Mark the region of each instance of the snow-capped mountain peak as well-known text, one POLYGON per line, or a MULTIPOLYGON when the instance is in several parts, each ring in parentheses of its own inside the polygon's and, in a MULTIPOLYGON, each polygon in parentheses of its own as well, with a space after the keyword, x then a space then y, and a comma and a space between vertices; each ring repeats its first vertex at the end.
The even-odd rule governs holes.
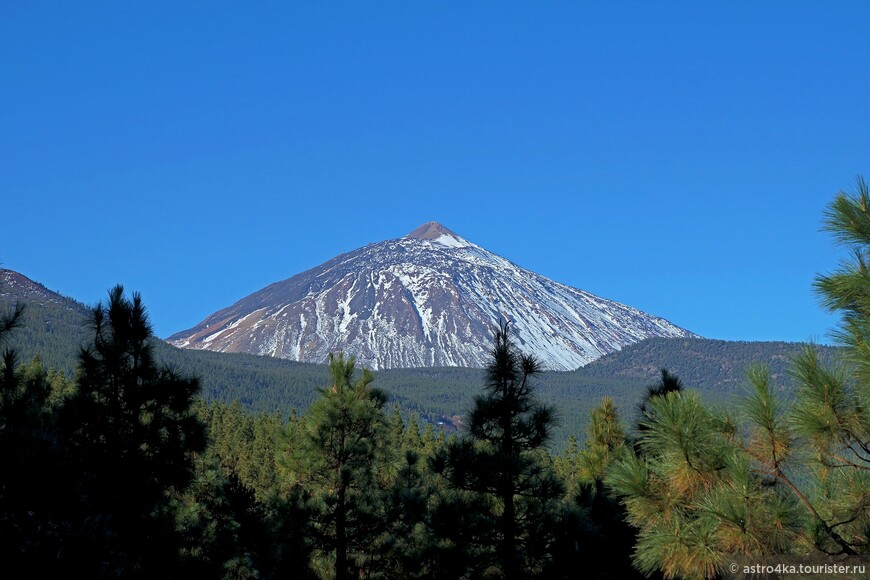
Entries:
POLYGON ((437 222, 428 222, 404 237, 377 243, 339 256, 315 268, 269 286, 212 315, 192 329, 175 334, 168 340, 179 347, 259 354, 322 364, 330 352, 342 351, 357 358, 360 364, 374 368, 437 366, 485 366, 491 345, 493 327, 501 320, 513 320, 514 336, 521 348, 539 357, 548 369, 574 369, 626 345, 653 336, 694 336, 665 320, 548 279, 523 268, 472 243, 437 222))

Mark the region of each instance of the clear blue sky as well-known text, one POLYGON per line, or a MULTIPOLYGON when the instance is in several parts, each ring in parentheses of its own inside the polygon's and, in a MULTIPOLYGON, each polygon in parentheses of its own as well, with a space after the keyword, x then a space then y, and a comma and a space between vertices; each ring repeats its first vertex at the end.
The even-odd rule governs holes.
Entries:
POLYGON ((158 335, 167 336, 265 286, 371 242, 402 236, 428 220, 437 220, 473 242, 550 278, 659 315, 706 337, 739 340, 826 340, 837 319, 822 312, 810 287, 815 274, 835 269, 842 253, 820 229, 822 211, 838 190, 852 188, 856 174, 870 177, 870 2, 219 2, 217 2, 0 2, 0 262, 66 295, 94 305, 117 282, 142 293, 158 335))

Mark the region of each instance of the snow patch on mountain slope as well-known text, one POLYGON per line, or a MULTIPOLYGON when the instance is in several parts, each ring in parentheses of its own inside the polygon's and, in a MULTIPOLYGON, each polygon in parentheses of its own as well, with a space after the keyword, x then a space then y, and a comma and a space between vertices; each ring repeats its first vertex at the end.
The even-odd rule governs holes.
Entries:
POLYGON ((465 248, 468 244, 462 240, 450 235, 446 234, 442 234, 437 238, 433 240, 434 242, 442 245, 447 247, 460 248, 465 248))

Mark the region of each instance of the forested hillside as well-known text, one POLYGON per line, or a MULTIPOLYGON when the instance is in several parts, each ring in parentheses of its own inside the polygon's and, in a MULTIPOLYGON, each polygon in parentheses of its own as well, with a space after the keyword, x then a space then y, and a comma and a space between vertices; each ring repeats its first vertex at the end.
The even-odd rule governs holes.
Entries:
MULTIPOLYGON (((651 338, 609 355, 573 372, 542 371, 536 378, 541 399, 557 408, 560 422, 554 430, 553 443, 559 449, 571 433, 582 439, 588 413, 606 395, 630 415, 643 396, 647 385, 656 380, 661 369, 666 367, 710 402, 722 402, 746 388, 745 369, 753 362, 769 365, 774 381, 786 392, 790 392, 790 382, 786 371, 790 359, 800 353, 803 344, 775 342, 737 342, 684 338, 651 338)), ((288 417, 292 409, 304 413, 328 378, 328 366, 259 356, 178 349, 154 339, 155 357, 184 375, 200 377, 205 401, 240 402, 242 408, 257 412, 278 413, 288 417)), ((17 351, 20 360, 27 361, 38 355, 45 365, 72 377, 81 347, 87 345, 91 332, 87 306, 56 294, 7 270, 0 291, 0 306, 9 309, 16 301, 26 305, 21 325, 9 338, 9 345, 17 351), (16 283, 9 282, 14 274, 16 283)), ((385 391, 406 418, 416 414, 422 422, 430 422, 451 431, 461 427, 461 417, 468 411, 483 377, 480 369, 447 368, 387 369, 375 374, 376 385, 385 391)), ((830 357, 834 349, 820 348, 823 357, 830 357)))
MULTIPOLYGON (((697 390, 709 402, 721 403, 743 392, 747 384, 745 370, 752 364, 765 364, 770 368, 774 383, 786 393, 792 392, 787 371, 790 359, 799 354, 805 345, 779 342, 736 342, 688 338, 651 338, 612 353, 576 371, 542 372, 535 378, 541 399, 557 408, 560 422, 554 430, 553 443, 559 449, 571 434, 582 439, 589 411, 608 395, 631 419, 631 412, 644 396, 646 385, 656 381, 662 367, 681 377, 684 384, 697 390)), ((317 389, 324 385, 329 373, 327 366, 252 355, 178 349, 154 339, 155 357, 184 375, 200 377, 205 401, 240 402, 242 408, 257 412, 279 413, 287 417, 292 409, 303 413, 318 395, 317 389)), ((38 355, 46 367, 56 369, 72 377, 81 347, 86 346, 92 331, 87 320, 89 307, 53 292, 7 269, 0 271, 0 308, 10 309, 15 302, 26 304, 21 326, 7 340, 23 362, 38 355)), ((483 376, 480 369, 445 368, 387 369, 376 373, 375 380, 407 418, 416 414, 422 422, 430 422, 451 431, 461 427, 461 418, 470 408, 483 376)), ((819 353, 827 361, 837 349, 821 346, 819 353)))
MULTIPOLYGON (((749 365, 762 363, 768 366, 774 380, 788 383, 788 371, 790 360, 799 354, 807 345, 802 343, 730 341, 682 338, 671 339, 651 338, 626 347, 620 352, 607 355, 585 367, 577 373, 589 379, 621 378, 647 379, 664 366, 680 376, 686 384, 696 387, 708 388, 723 393, 738 391, 745 385, 745 370, 749 365)), ((836 350, 828 347, 820 347, 819 352, 824 356, 831 356, 836 350)))

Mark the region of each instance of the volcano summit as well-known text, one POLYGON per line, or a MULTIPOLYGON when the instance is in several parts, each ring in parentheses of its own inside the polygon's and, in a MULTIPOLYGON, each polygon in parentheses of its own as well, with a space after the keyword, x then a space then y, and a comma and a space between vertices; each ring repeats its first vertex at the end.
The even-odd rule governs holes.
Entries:
POLYGON ((174 334, 167 340, 178 347, 264 355, 323 364, 330 352, 342 351, 357 358, 358 364, 376 369, 407 367, 448 366, 483 367, 486 363, 495 325, 501 320, 512 320, 513 337, 521 349, 537 356, 546 368, 557 370, 575 369, 624 346, 649 337, 690 337, 695 335, 664 320, 638 310, 553 281, 521 267, 470 242, 436 222, 428 222, 404 237, 373 244, 338 256, 317 267, 270 285, 209 316, 194 328, 174 334))

